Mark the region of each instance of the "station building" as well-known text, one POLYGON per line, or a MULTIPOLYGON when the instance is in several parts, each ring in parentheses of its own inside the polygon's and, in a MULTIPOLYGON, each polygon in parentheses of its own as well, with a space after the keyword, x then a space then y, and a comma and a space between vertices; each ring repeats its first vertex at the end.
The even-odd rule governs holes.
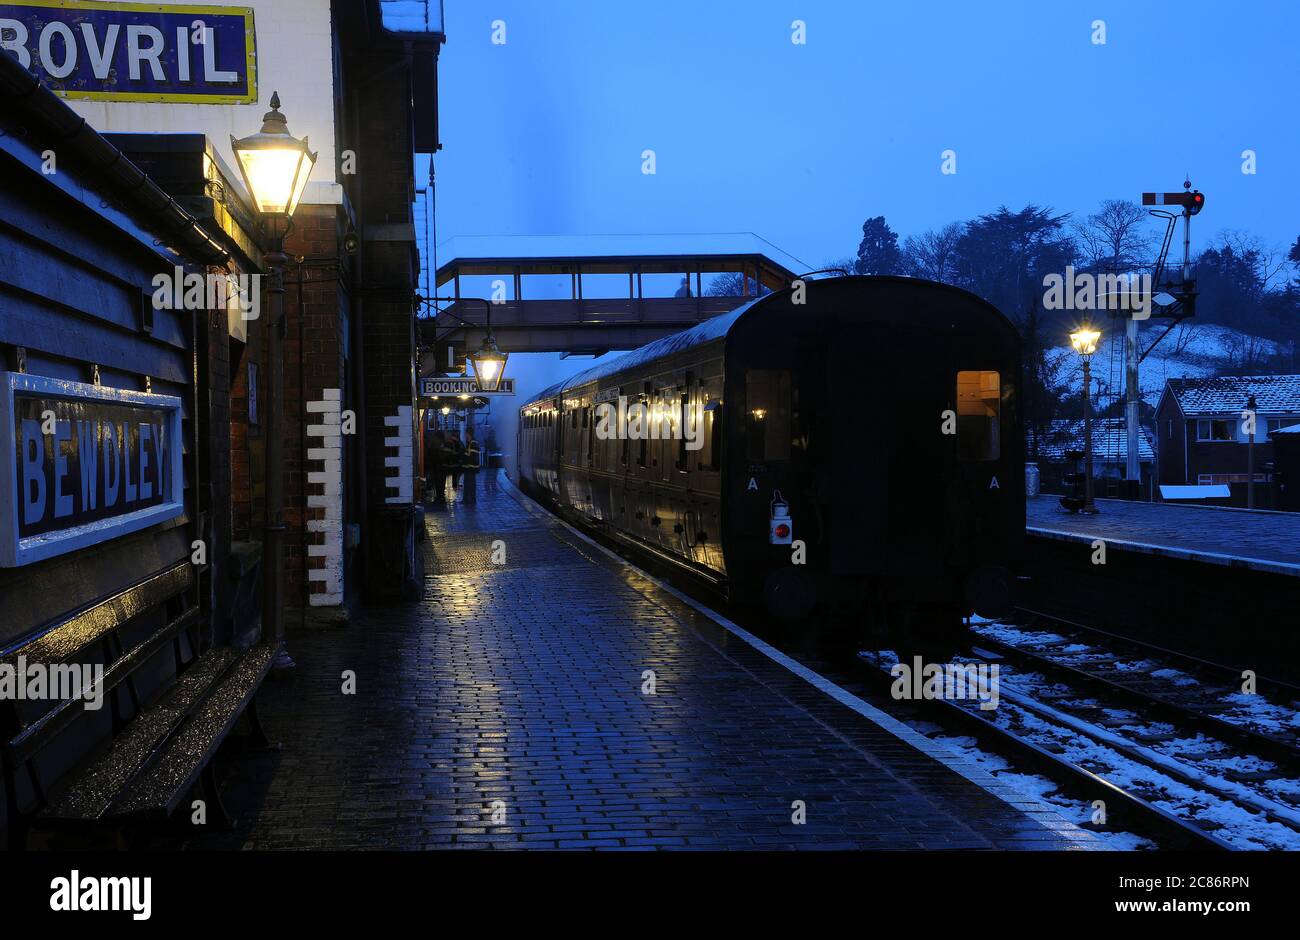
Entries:
MULTIPOLYGON (((443 34, 438 0, 250 0, 239 6, 38 1, 0 5, 0 461, 0 661, 38 654, 81 656, 131 675, 102 713, 89 713, 30 765, 32 780, 6 763, 1 824, 33 800, 35 781, 51 784, 98 749, 204 651, 250 642, 262 594, 260 547, 265 522, 266 284, 268 234, 235 167, 232 139, 257 133, 277 91, 292 135, 307 138, 317 160, 286 240, 283 401, 288 621, 342 618, 353 601, 397 598, 419 585, 415 509, 415 313, 420 265, 413 216, 415 156, 438 149, 436 67, 443 34), (208 289, 174 304, 159 300, 193 277, 208 289)), ((27 703, 0 702, 0 746, 40 717, 27 703)))
MULTIPOLYGON (((305 138, 318 156, 286 242, 285 421, 286 603, 323 612, 366 594, 381 600, 409 592, 416 579, 413 498, 415 307, 420 267, 413 220, 415 154, 438 150, 436 65, 443 34, 440 0, 252 0, 238 7, 197 5, 65 4, 52 2, 25 7, 4 37, 7 49, 194 216, 231 257, 225 269, 236 275, 262 272, 267 239, 236 168, 230 140, 256 132, 273 92, 278 94, 292 135, 305 138), (97 78, 92 46, 111 49, 117 39, 109 82, 97 78), (75 50, 59 61, 60 42, 41 42, 46 30, 75 37, 75 50), (139 21, 148 32, 129 46, 125 30, 139 21), (355 434, 336 434, 342 415, 355 419, 355 434), (139 8, 157 12, 139 19, 139 8)), ((230 417, 230 435, 201 442, 214 466, 204 525, 218 556, 234 544, 243 567, 255 561, 263 523, 266 367, 260 323, 231 313, 201 377, 201 392, 230 417)))

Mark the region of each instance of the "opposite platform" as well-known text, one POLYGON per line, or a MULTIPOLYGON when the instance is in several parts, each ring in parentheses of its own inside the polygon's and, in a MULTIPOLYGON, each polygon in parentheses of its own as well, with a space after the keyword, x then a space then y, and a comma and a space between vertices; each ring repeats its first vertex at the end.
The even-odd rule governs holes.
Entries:
POLYGON ((1040 495, 1027 500, 1027 533, 1042 537, 1087 542, 1100 538, 1113 545, 1144 553, 1300 577, 1300 514, 1280 512, 1101 499, 1096 501, 1100 511, 1095 515, 1070 514, 1061 509, 1058 496, 1040 495))

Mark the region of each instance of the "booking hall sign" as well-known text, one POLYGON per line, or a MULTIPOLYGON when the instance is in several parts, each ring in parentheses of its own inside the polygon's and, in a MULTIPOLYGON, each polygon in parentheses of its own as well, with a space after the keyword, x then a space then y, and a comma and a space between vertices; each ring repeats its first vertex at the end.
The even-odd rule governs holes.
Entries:
POLYGON ((93 545, 175 518, 184 513, 181 399, 18 373, 0 373, 0 466, 5 472, 0 481, 0 566, 20 566, 93 545))
POLYGON ((74 0, 0 0, 0 48, 13 55, 55 92, 66 97, 109 101, 206 103, 213 104, 252 103, 257 102, 254 16, 252 8, 186 4, 155 4, 74 0))

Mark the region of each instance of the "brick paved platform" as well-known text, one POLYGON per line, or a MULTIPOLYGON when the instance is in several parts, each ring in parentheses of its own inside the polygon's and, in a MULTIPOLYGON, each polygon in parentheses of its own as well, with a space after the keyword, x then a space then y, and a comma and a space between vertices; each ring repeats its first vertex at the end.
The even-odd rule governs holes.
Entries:
POLYGON ((1300 514, 1106 499, 1096 501, 1100 511, 1095 515, 1068 514, 1060 508, 1058 496, 1033 496, 1027 502, 1027 531, 1033 535, 1070 541, 1090 542, 1100 537, 1109 543, 1143 553, 1300 576, 1300 514))
POLYGON ((409 606, 370 610, 343 629, 290 632, 290 649, 300 665, 296 676, 268 684, 261 712, 271 735, 285 744, 279 754, 238 756, 226 761, 229 806, 245 819, 237 833, 204 835, 189 842, 191 848, 910 849, 1044 849, 1096 847, 1096 840, 1036 801, 1022 799, 858 699, 819 687, 644 576, 578 537, 503 483, 486 478, 476 507, 459 504, 426 513, 427 595, 409 606), (357 694, 340 694, 344 669, 356 672, 357 694), (793 826, 791 803, 805 801, 807 824, 793 826), (642 694, 646 670, 656 673, 655 695, 642 694), (504 564, 493 564, 493 542, 505 551, 504 564))

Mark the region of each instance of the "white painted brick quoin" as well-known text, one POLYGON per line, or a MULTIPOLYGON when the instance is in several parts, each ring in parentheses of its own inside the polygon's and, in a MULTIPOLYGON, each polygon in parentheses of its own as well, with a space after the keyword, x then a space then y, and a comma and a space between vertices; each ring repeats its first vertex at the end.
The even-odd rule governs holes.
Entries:
POLYGON ((386 451, 385 466, 388 470, 385 480, 386 488, 397 491, 387 496, 386 504, 414 504, 414 425, 413 410, 411 406, 399 406, 397 415, 384 418, 385 426, 394 430, 384 440, 386 451))
POLYGON ((307 459, 320 465, 319 469, 309 470, 306 483, 316 491, 307 496, 308 508, 323 510, 323 517, 307 520, 308 531, 322 536, 320 542, 306 546, 308 557, 324 559, 324 567, 309 569, 307 575, 309 581, 323 584, 325 591, 308 594, 311 606, 340 606, 343 602, 343 561, 341 389, 324 389, 324 400, 307 402, 308 421, 307 436, 312 440, 307 452, 307 459))

